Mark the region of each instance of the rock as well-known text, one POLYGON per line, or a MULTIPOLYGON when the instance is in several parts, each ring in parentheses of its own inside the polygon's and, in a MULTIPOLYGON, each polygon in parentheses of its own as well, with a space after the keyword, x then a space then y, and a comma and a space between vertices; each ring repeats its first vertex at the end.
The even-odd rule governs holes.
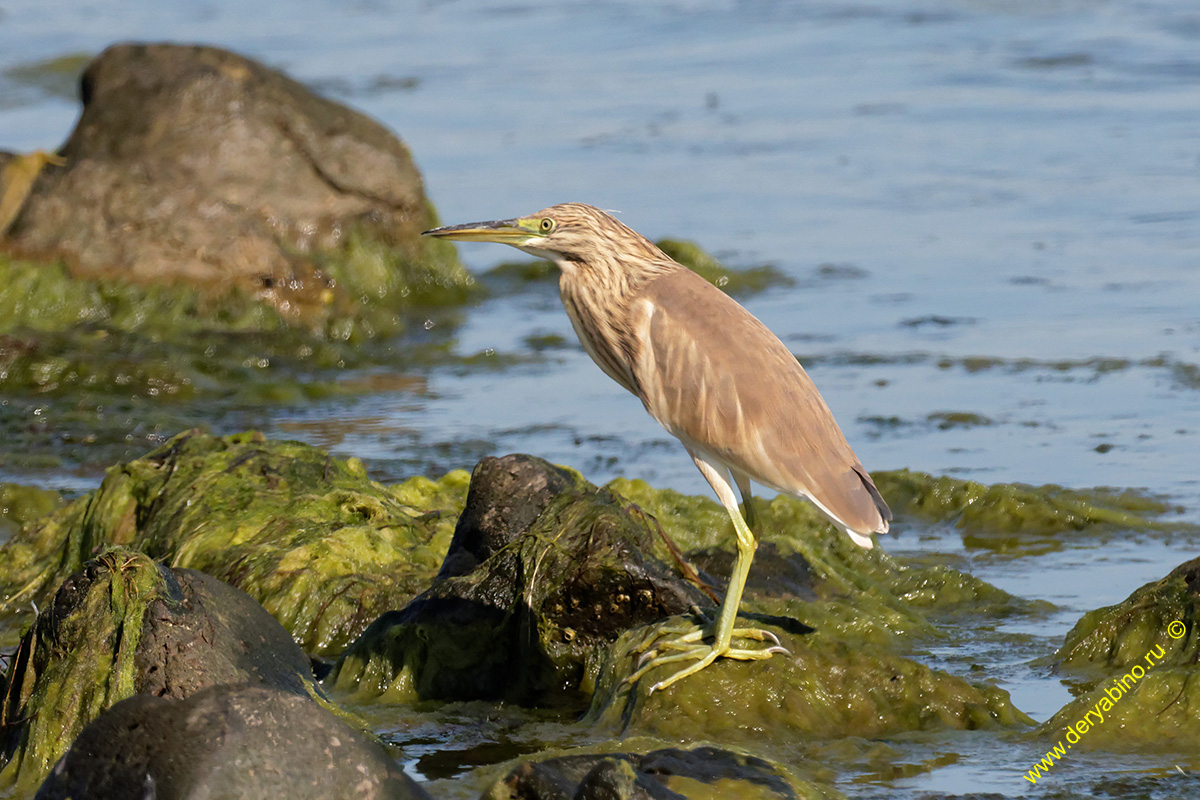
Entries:
POLYGON ((73 738, 104 709, 139 692, 165 698, 185 698, 208 687, 228 683, 263 685, 304 698, 319 697, 309 660, 276 621, 244 593, 201 573, 158 565, 140 553, 115 548, 67 579, 20 643, 5 680, 13 689, 0 712, 0 753, 8 763, 0 775, 0 784, 14 782, 28 788, 35 787, 73 738))
POLYGON ((659 534, 643 514, 631 512, 625 499, 595 487, 578 476, 528 455, 482 459, 473 473, 466 506, 437 582, 402 610, 380 616, 344 654, 331 679, 340 690, 356 691, 362 696, 386 695, 388 699, 507 699, 529 704, 554 704, 581 691, 586 697, 606 648, 625 630, 713 602, 654 555, 659 534))
POLYGON ((1085 614, 1067 635, 1062 646, 1053 657, 1059 666, 1094 676, 1109 674, 1143 662, 1147 651, 1161 647, 1165 650, 1158 662, 1173 665, 1194 665, 1200 662, 1200 633, 1193 628, 1200 619, 1200 557, 1179 565, 1161 580, 1145 584, 1119 604, 1094 610, 1085 614), (1183 626, 1177 632, 1170 624, 1177 621, 1183 626))
POLYGON ((120 44, 108 48, 87 67, 82 80, 83 111, 74 131, 59 152, 67 166, 43 171, 13 223, 5 247, 10 254, 37 260, 68 262, 76 276, 118 276, 144 282, 183 282, 221 292, 233 287, 266 295, 293 313, 319 309, 344 292, 347 299, 391 297, 392 303, 428 289, 463 291, 472 283, 451 248, 418 236, 437 222, 406 146, 374 120, 314 94, 295 81, 242 56, 212 47, 165 44, 120 44))
POLYGON ((1087 532, 1093 535, 1132 530, 1168 530, 1175 526, 1160 517, 1182 509, 1139 492, 1107 489, 1074 490, 1052 485, 1037 487, 1019 484, 985 484, 906 470, 897 470, 875 474, 877 485, 897 514, 930 523, 951 523, 963 531, 964 544, 993 551, 1034 555, 1060 549, 1063 534, 1087 532))
POLYGON ((453 473, 437 483, 418 477, 391 489, 369 479, 361 462, 336 460, 323 450, 293 442, 269 442, 257 433, 218 438, 193 431, 183 433, 140 459, 110 468, 99 489, 23 531, 0 548, 0 584, 11 615, 30 599, 42 606, 52 588, 100 549, 113 545, 129 546, 178 566, 197 569, 237 586, 263 605, 306 650, 318 654, 338 653, 381 613, 402 607, 430 582, 445 554, 451 536, 453 516, 462 505, 467 473, 453 473))
MULTIPOLYGON (((622 753, 572 755, 522 763, 485 793, 484 800, 679 800, 721 797, 759 799, 812 797, 818 795, 812 786, 800 782, 781 767, 765 760, 713 747, 700 747, 689 750, 670 748, 643 754, 622 753)), ((823 790, 819 796, 837 796, 823 790)))
POLYGON ((1200 616, 1200 557, 1181 564, 1164 578, 1140 587, 1121 603, 1087 612, 1068 634, 1054 658, 1059 668, 1082 678, 1076 697, 1037 729, 1041 735, 1079 747, 1127 750, 1139 750, 1147 746, 1192 752, 1200 743, 1200 729, 1196 724, 1196 708, 1200 707, 1200 637, 1195 629, 1200 616))
POLYGON ((1007 692, 993 686, 973 685, 960 678, 926 666, 866 641, 849 640, 822 632, 798 633, 792 625, 773 623, 766 617, 742 615, 743 622, 772 631, 788 651, 758 662, 720 659, 701 671, 652 694, 648 688, 680 667, 679 663, 655 667, 631 685, 628 680, 663 628, 678 628, 678 619, 628 632, 617 641, 603 667, 586 721, 610 730, 676 740, 711 739, 750 746, 766 737, 769 742, 801 738, 882 737, 910 731, 993 728, 1035 724, 1011 704, 1007 692))
POLYGON ((118 703, 85 728, 36 793, 37 800, 143 800, 147 798, 285 798, 292 800, 326 800, 336 798, 426 799, 430 796, 398 768, 381 746, 308 699, 262 686, 227 685, 212 687, 179 701, 140 694, 118 703))

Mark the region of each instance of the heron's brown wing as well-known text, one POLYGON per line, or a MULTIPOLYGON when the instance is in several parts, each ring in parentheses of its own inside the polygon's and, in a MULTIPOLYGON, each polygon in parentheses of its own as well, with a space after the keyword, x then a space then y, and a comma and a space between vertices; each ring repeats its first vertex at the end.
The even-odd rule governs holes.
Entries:
POLYGON ((888 513, 868 474, 855 456, 816 387, 787 347, 746 309, 694 273, 683 269, 652 280, 643 287, 637 311, 640 347, 634 369, 646 409, 685 444, 696 445, 757 482, 787 493, 806 495, 848 529, 863 533, 887 531, 888 513))

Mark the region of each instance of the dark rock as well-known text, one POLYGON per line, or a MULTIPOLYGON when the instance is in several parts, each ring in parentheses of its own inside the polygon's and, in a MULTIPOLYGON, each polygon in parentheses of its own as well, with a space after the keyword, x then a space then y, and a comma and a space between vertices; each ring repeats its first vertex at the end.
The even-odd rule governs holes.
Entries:
POLYGON ((187 569, 168 570, 168 590, 149 604, 135 658, 138 693, 181 699, 212 685, 246 682, 263 685, 305 696, 314 683, 309 659, 284 628, 246 593, 199 571, 187 569))
POLYGON ((5 681, 16 690, 7 693, 0 714, 0 754, 7 763, 3 772, 25 788, 36 786, 75 736, 103 710, 137 693, 182 699, 213 685, 231 683, 261 685, 296 695, 308 702, 319 694, 307 657, 282 627, 245 593, 193 570, 169 569, 134 551, 116 549, 87 564, 84 569, 68 578, 19 644, 5 681))
POLYGON ((765 760, 712 747, 702 747, 691 750, 667 749, 654 751, 643 755, 626 753, 568 756, 521 764, 493 787, 487 797, 507 797, 511 800, 680 800, 716 797, 795 798, 809 795, 780 768, 765 760))
POLYGON ((147 798, 287 798, 291 800, 327 800, 331 798, 428 798, 427 794, 395 764, 380 745, 353 729, 319 705, 297 695, 260 686, 230 685, 209 688, 181 701, 141 695, 119 702, 86 727, 37 792, 37 800, 143 800, 147 798))
POLYGON ((342 290, 322 272, 321 253, 340 252, 355 236, 392 251, 395 262, 427 262, 431 253, 455 271, 452 283, 465 277, 450 248, 434 248, 418 234, 437 222, 406 146, 376 121, 313 94, 299 83, 242 56, 211 47, 164 44, 119 44, 106 49, 87 67, 82 79, 83 111, 76 128, 59 152, 67 166, 42 171, 9 234, 9 252, 37 260, 66 260, 77 276, 118 275, 144 281, 181 281, 222 291, 232 285, 273 295, 282 307, 322 306, 325 292, 342 290))
MULTIPOLYGON (((775 542, 762 542, 755 553, 753 564, 746 583, 746 590, 768 596, 795 598, 810 601, 819 599, 815 589, 817 582, 810 564, 798 553, 783 554, 775 542)), ((723 590, 727 584, 736 555, 725 548, 706 548, 687 553, 689 561, 700 570, 711 585, 718 586, 723 590)))
POLYGON ((474 469, 464 509, 458 521, 447 555, 437 576, 438 580, 467 574, 529 529, 556 495, 573 487, 576 481, 567 471, 526 456, 515 454, 497 458, 488 457, 481 460, 474 469))
POLYGON ((346 652, 331 679, 342 689, 425 699, 507 699, 526 703, 551 704, 578 691, 588 695, 606 648, 625 630, 712 603, 697 587, 681 579, 674 570, 654 556, 658 531, 644 515, 631 512, 626 500, 532 456, 513 455, 498 459, 484 459, 474 471, 468 502, 439 580, 402 610, 380 616, 346 652))

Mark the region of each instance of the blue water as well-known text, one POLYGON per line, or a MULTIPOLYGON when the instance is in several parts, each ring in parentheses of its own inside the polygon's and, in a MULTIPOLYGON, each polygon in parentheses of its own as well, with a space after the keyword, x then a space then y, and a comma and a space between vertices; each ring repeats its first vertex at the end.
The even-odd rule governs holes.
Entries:
MULTIPOLYGON (((444 222, 510 217, 572 199, 619 211, 624 222, 651 237, 691 238, 732 265, 773 264, 796 282, 744 300, 804 360, 863 462, 872 470, 903 467, 982 480, 1146 488, 1183 506, 1182 519, 1200 520, 1200 379, 1193 370, 1200 364, 1200 2, 1119 1, 637 2, 260 2, 36 2, 0 1, 0 148, 52 148, 66 137, 78 112, 71 81, 31 82, 19 68, 128 39, 209 42, 255 57, 382 121, 408 143, 444 222), (946 412, 974 413, 990 424, 942 429, 935 415, 946 412)), ((478 455, 522 450, 576 466, 598 483, 622 474, 700 494, 709 491, 680 448, 581 353, 552 289, 481 301, 456 336, 461 353, 523 353, 530 334, 560 334, 571 343, 540 364, 469 374, 438 368, 353 400, 275 415, 267 429, 359 456, 384 477, 470 466, 478 455)), ((1051 600, 1064 609, 1031 630, 1051 649, 1081 612, 1124 597, 1196 552, 1194 540, 1145 538, 1012 561, 964 550, 953 536, 930 543, 901 539, 889 547, 899 553, 954 551, 973 572, 1021 595, 1051 600)), ((1017 795, 1029 788, 1015 770, 1023 751, 1001 767, 988 760, 948 767, 892 787, 898 792, 983 790, 1017 795)), ((1020 706, 1042 720, 1067 698, 1061 684, 1014 658, 994 666, 1020 706)), ((477 272, 521 255, 498 245, 470 245, 461 256, 477 272)))

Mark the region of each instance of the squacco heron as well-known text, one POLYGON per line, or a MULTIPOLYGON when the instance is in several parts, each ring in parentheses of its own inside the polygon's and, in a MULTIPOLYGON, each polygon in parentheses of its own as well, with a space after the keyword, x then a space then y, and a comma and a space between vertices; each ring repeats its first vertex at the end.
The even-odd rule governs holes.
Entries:
POLYGON ((607 375, 640 399, 650 415, 683 444, 729 514, 736 532, 737 552, 728 588, 714 624, 659 641, 631 680, 660 665, 677 663, 685 665, 651 688, 652 693, 704 668, 720 657, 758 661, 782 650, 773 634, 761 629, 735 627, 737 612, 757 542, 750 481, 789 495, 806 498, 862 548, 873 547, 872 534, 888 532, 891 514, 871 478, 849 446, 824 400, 793 354, 768 328, 738 303, 604 211, 582 204, 567 202, 526 217, 437 228, 425 234, 446 239, 503 243, 558 264, 560 296, 584 349, 607 375), (734 640, 772 641, 773 647, 734 646, 734 640), (741 512, 732 486, 737 485, 746 511, 741 512))

